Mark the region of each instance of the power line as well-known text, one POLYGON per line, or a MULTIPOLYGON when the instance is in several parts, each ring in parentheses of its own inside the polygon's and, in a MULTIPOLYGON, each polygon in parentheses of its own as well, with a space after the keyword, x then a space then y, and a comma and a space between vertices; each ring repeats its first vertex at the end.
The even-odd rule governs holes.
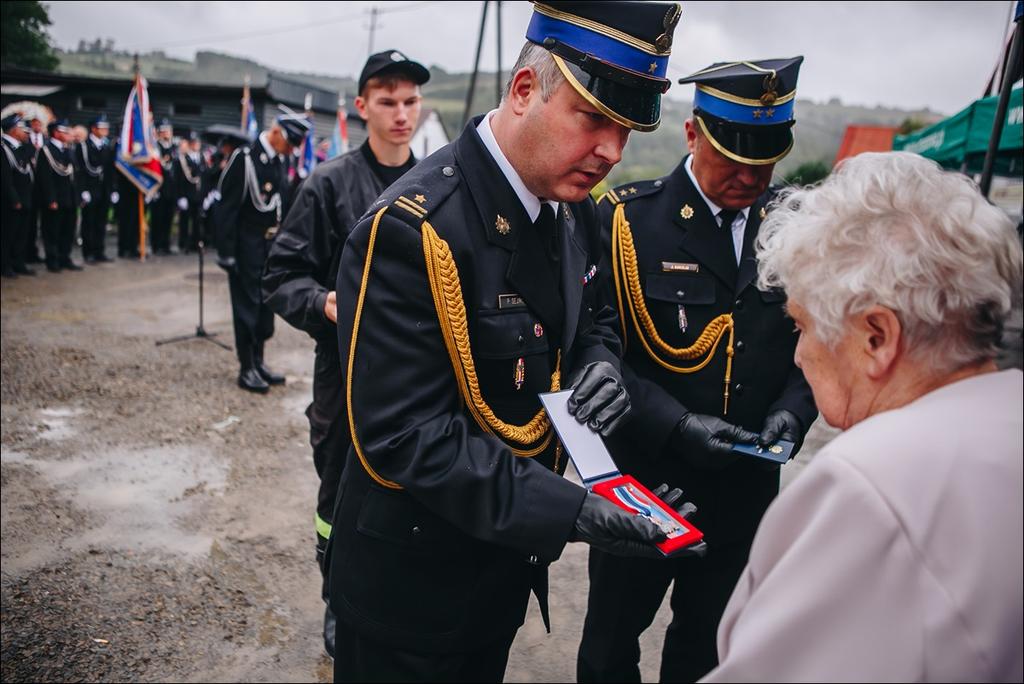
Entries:
MULTIPOLYGON (((213 43, 221 43, 255 37, 274 35, 349 21, 364 16, 364 11, 356 13, 351 13, 328 19, 323 19, 296 25, 266 29, 234 34, 224 34, 175 42, 156 46, 139 44, 120 48, 127 51, 134 51, 142 49, 161 50, 213 43)), ((378 9, 373 7, 378 15, 388 14, 412 10, 428 3, 424 0, 403 5, 378 9)))

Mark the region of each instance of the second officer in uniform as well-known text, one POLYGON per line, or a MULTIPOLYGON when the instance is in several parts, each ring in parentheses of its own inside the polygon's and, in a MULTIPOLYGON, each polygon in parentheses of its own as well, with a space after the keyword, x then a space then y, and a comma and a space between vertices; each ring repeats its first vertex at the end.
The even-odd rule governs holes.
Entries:
POLYGON ((699 509, 693 521, 705 532, 709 550, 705 559, 674 559, 662 564, 613 557, 594 548, 590 560, 590 597, 578 662, 579 681, 639 681, 639 635, 652 621, 673 579, 672 618, 662 650, 661 681, 694 681, 717 664, 715 634, 722 611, 745 564, 755 529, 779 487, 778 464, 731 452, 736 442, 772 445, 779 436, 799 444, 816 415, 810 390, 793 359, 797 336, 784 310, 784 293, 757 290, 754 244, 771 195, 767 192, 774 166, 793 147, 793 108, 800 58, 714 64, 680 82, 696 84, 693 117, 684 124, 690 153, 667 177, 615 188, 599 201, 613 272, 613 298, 619 311, 626 379, 634 405, 631 422, 607 442, 618 465, 649 485, 664 481, 678 483, 699 509))

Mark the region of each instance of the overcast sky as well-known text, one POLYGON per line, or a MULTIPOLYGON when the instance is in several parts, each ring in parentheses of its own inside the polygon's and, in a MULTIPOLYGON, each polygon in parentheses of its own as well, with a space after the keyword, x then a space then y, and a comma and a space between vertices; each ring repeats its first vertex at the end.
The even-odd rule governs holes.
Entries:
MULTIPOLYGON (((845 103, 915 108, 928 106, 941 113, 953 114, 981 94, 1006 36, 1011 0, 982 2, 762 2, 682 2, 683 14, 675 35, 669 74, 677 78, 716 61, 805 55, 797 94, 820 102, 837 96, 845 103)), ((399 48, 416 60, 452 71, 471 70, 483 2, 50 2, 51 35, 59 47, 74 49, 80 39, 113 38, 118 48, 145 51, 161 49, 171 56, 191 59, 197 50, 213 50, 250 58, 274 69, 356 76, 369 52, 371 7, 379 7, 373 49, 399 48)), ((529 2, 502 3, 502 64, 508 70, 520 49, 532 9, 529 2)), ((480 68, 493 71, 497 59, 493 2, 480 68)), ((693 87, 674 85, 669 95, 690 99, 693 87)))

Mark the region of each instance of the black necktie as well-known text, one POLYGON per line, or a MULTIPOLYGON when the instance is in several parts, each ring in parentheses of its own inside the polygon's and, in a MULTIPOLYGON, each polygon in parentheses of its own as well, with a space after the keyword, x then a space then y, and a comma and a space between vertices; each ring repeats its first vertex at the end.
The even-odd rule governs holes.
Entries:
POLYGON ((736 258, 736 252, 732 232, 733 223, 740 212, 735 210, 722 209, 717 215, 721 220, 721 232, 728 246, 729 252, 734 258, 738 262, 736 258))
POLYGON ((548 202, 542 202, 540 213, 534 225, 539 244, 543 246, 544 260, 537 266, 547 270, 546 282, 553 284, 553 290, 549 294, 549 298, 554 305, 554 309, 557 313, 552 320, 545 321, 550 330, 550 338, 557 346, 561 341, 563 298, 561 290, 560 249, 557 238, 557 220, 554 211, 548 202))

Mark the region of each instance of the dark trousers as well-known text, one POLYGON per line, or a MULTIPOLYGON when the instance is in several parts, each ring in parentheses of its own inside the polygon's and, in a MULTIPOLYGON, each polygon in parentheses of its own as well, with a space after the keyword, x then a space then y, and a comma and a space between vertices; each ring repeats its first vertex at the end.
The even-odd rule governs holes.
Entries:
POLYGON ((175 210, 174 201, 169 197, 160 196, 151 206, 152 230, 151 243, 154 251, 169 251, 171 226, 175 210))
POLYGON ((104 257, 105 245, 106 226, 108 209, 108 204, 95 198, 81 210, 81 229, 83 257, 90 258, 104 257))
POLYGON ((273 335, 274 327, 273 311, 262 301, 259 289, 258 280, 254 283, 249 279, 232 272, 229 276, 229 290, 231 299, 236 350, 242 370, 252 367, 255 353, 262 357, 263 343, 273 335))
POLYGON ((140 193, 133 188, 122 192, 117 206, 118 226, 118 248, 119 256, 136 256, 139 249, 139 201, 140 193))
POLYGON ((342 384, 342 373, 336 343, 325 342, 318 342, 315 358, 312 393, 313 399, 306 411, 310 426, 310 441, 313 451, 314 466, 320 481, 316 515, 327 524, 331 524, 335 501, 351 440, 344 394, 342 384))
POLYGON ((747 561, 750 544, 736 544, 709 548, 706 558, 687 558, 664 561, 622 558, 591 549, 589 561, 590 590, 587 611, 577 663, 577 682, 639 682, 639 636, 652 623, 670 583, 675 580, 671 598, 672 620, 665 634, 660 674, 660 682, 695 682, 718 664, 716 641, 718 625, 727 603, 747 561))
POLYGON ((42 211, 41 202, 36 198, 33 202, 32 206, 27 214, 24 241, 24 258, 27 263, 40 262, 37 242, 39 237, 40 227, 42 219, 42 211))
POLYGON ((198 211, 199 207, 190 202, 189 208, 184 211, 178 211, 178 246, 181 251, 198 249, 198 243, 200 239, 199 230, 199 218, 198 211))
POLYGON ((338 622, 336 641, 338 645, 334 663, 334 683, 339 684, 345 682, 501 682, 504 676, 512 640, 499 642, 492 646, 467 653, 455 654, 436 654, 407 651, 392 648, 358 635, 346 625, 338 622))
POLYGON ((23 243, 26 230, 26 220, 29 214, 26 210, 5 209, 3 210, 0 240, 0 267, 5 275, 16 268, 25 269, 25 249, 23 243))
POLYGON ((47 265, 51 267, 56 266, 63 266, 69 263, 72 245, 74 241, 76 222, 76 208, 59 208, 55 210, 44 208, 42 228, 44 247, 47 265))

